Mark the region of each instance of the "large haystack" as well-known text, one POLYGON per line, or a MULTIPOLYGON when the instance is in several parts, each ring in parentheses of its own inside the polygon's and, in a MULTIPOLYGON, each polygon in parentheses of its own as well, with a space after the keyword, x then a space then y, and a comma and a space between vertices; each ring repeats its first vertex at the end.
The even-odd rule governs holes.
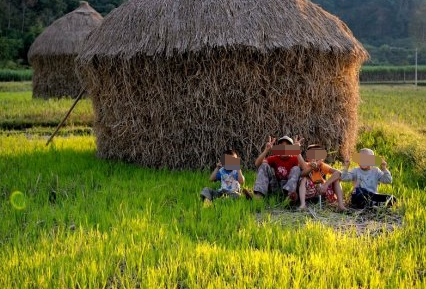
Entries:
POLYGON ((75 71, 75 59, 80 51, 82 42, 93 29, 101 24, 103 17, 85 2, 81 2, 80 7, 57 20, 48 27, 39 35, 31 46, 28 55, 34 71, 33 78, 33 97, 39 97, 46 98, 67 96, 76 97, 81 89, 81 85, 75 71))
POLYGON ((98 152, 99 157, 125 160, 151 167, 188 168, 203 168, 215 164, 223 149, 233 147, 239 151, 245 167, 251 168, 268 135, 299 134, 305 137, 307 143, 321 143, 330 151, 337 151, 346 156, 353 147, 357 130, 358 86, 358 73, 361 63, 369 56, 344 23, 307 0, 224 0, 220 1, 204 0, 130 0, 109 14, 101 26, 93 31, 86 41, 77 61, 93 98, 98 152))

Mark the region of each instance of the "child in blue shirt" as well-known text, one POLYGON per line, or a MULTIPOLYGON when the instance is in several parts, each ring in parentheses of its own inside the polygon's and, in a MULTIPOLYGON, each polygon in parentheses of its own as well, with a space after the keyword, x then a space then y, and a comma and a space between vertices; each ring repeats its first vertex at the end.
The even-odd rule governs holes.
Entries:
POLYGON ((216 190, 208 187, 203 188, 201 195, 201 199, 206 202, 210 202, 214 199, 224 196, 228 196, 234 198, 239 198, 241 195, 241 189, 240 185, 245 182, 245 178, 242 173, 240 167, 239 162, 239 158, 234 150, 226 150, 224 154, 214 170, 210 176, 210 181, 217 182, 221 182, 220 188, 216 190), (224 165, 221 163, 224 162, 224 165))

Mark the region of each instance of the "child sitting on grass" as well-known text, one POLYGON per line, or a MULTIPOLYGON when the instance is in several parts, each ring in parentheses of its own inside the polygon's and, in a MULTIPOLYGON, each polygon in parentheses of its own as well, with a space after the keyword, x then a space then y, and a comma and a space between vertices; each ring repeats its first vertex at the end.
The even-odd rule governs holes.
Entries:
POLYGON ((264 197, 273 193, 278 193, 280 197, 287 197, 292 201, 297 201, 297 185, 300 175, 300 171, 297 154, 298 156, 300 153, 300 144, 303 139, 296 136, 294 140, 288 136, 282 136, 275 146, 275 138, 269 137, 269 141, 266 143, 264 151, 259 155, 255 162, 255 166, 258 168, 257 175, 253 191, 254 191, 253 197, 259 199, 264 197), (267 156, 272 152, 273 156, 267 156))
POLYGON ((320 146, 315 144, 308 146, 306 154, 308 162, 305 162, 301 155, 298 156, 299 163, 303 170, 300 177, 302 177, 299 188, 300 205, 299 209, 306 209, 306 204, 305 200, 311 198, 321 195, 325 195, 330 202, 335 202, 337 196, 338 206, 339 210, 345 211, 346 209, 343 202, 343 191, 339 179, 341 174, 340 171, 333 168, 325 163, 323 162, 328 153, 320 146), (326 181, 325 176, 331 173, 331 177, 326 181))
MULTIPOLYGON (((217 190, 207 187, 203 188, 201 194, 201 198, 205 203, 209 203, 215 199, 223 196, 227 196, 233 198, 237 198, 241 197, 241 190, 240 185, 244 183, 245 179, 240 168, 240 160, 234 150, 226 150, 224 154, 214 170, 210 176, 210 181, 217 182, 221 181, 221 187, 217 190)), ((244 195, 248 194, 243 190, 244 195)))
POLYGON ((351 202, 353 207, 360 208, 364 208, 368 206, 380 205, 382 202, 392 206, 396 201, 395 197, 392 195, 378 194, 377 191, 378 183, 391 184, 392 182, 392 177, 390 172, 387 168, 386 160, 375 157, 374 153, 371 149, 363 148, 354 157, 354 161, 358 163, 359 167, 348 172, 350 161, 346 159, 344 169, 342 172, 341 180, 347 182, 352 181, 354 184, 354 190, 351 196, 351 202), (380 168, 374 167, 380 163, 380 168))

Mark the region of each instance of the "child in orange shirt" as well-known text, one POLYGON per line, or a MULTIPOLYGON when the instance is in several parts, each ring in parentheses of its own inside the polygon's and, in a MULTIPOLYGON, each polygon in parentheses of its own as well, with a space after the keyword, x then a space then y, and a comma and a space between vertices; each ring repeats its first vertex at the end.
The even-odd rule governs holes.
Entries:
POLYGON ((334 202, 337 198, 338 204, 338 208, 341 210, 346 210, 343 201, 343 192, 339 180, 341 175, 340 171, 333 168, 325 163, 324 160, 327 155, 326 151, 319 145, 309 145, 306 154, 308 163, 304 161, 301 155, 298 156, 299 162, 303 170, 301 174, 302 179, 299 187, 300 209, 305 209, 306 205, 305 200, 319 195, 325 195, 329 201, 334 202), (331 174, 331 176, 326 182, 325 176, 331 174))

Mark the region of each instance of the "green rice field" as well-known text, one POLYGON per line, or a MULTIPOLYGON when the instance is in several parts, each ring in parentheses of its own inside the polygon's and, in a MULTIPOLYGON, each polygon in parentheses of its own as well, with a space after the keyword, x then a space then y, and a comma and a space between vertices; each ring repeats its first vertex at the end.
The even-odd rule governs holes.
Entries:
MULTIPOLYGON (((207 208, 199 199, 199 193, 204 186, 214 186, 208 180, 210 172, 155 170, 121 162, 97 159, 95 139, 91 127, 93 116, 90 100, 83 99, 50 147, 44 144, 74 100, 69 99, 53 100, 32 100, 30 83, 0 83, 0 288, 411 288, 426 288, 426 87, 400 86, 361 86, 360 124, 357 148, 368 147, 385 157, 394 179, 393 185, 380 185, 379 192, 393 194, 399 199, 395 208, 374 210, 361 222, 359 212, 337 213, 328 206, 311 205, 311 211, 297 212, 275 198, 259 201, 220 199, 207 208), (357 216, 358 224, 350 223, 357 216)), ((247 188, 253 188, 255 172, 245 170, 247 188)), ((351 185, 344 184, 345 199, 350 200, 351 185)))

